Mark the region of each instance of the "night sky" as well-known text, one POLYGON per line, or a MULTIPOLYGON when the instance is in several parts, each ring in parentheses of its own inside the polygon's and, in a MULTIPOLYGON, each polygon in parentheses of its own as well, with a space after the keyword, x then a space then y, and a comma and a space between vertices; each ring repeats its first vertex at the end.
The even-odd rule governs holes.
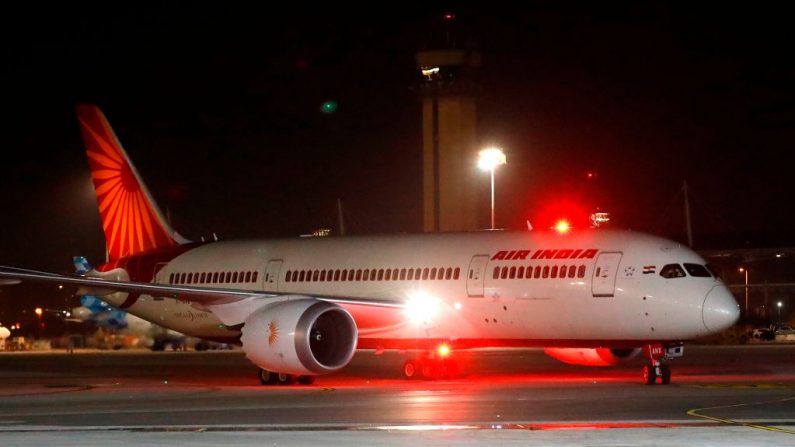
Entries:
MULTIPOLYGON (((503 146, 509 162, 497 172, 497 222, 504 228, 521 228, 558 206, 590 211, 596 206, 614 215, 612 225, 683 240, 682 183, 690 185, 696 248, 786 246, 795 244, 791 152, 795 147, 795 33, 784 8, 773 2, 738 7, 715 2, 694 7, 693 2, 529 2, 521 8, 509 5, 432 7, 398 4, 343 10, 310 7, 289 11, 242 5, 104 6, 39 7, 5 12, 0 32, 2 39, 3 160, 0 181, 0 263, 70 273, 72 255, 82 254, 97 263, 103 259, 104 243, 74 108, 78 102, 100 105, 162 209, 168 212, 175 228, 189 239, 294 236, 321 227, 336 228, 336 200, 342 199, 349 234, 421 232, 421 145, 418 76, 413 53, 446 42, 480 51, 478 126, 479 141, 503 146), (330 99, 339 104, 335 113, 322 114, 319 106, 330 99), (454 22, 441 21, 444 12, 456 13, 454 22)), ((488 225, 488 197, 482 196, 483 223, 488 225)), ((0 297, 20 294, 5 287, 0 297)))

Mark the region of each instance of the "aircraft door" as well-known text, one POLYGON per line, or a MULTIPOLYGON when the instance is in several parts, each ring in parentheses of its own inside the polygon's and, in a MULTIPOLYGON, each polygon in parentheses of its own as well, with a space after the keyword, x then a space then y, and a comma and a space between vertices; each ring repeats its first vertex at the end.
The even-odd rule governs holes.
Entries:
POLYGON ((605 252, 598 255, 595 266, 592 281, 592 292, 594 297, 613 297, 614 295, 616 276, 619 264, 622 256, 622 252, 605 252))
POLYGON ((278 286, 279 286, 278 282, 279 274, 284 260, 278 259, 273 259, 268 261, 263 280, 263 291, 277 292, 279 291, 278 286))
POLYGON ((474 255, 469 266, 467 276, 467 292, 470 297, 484 297, 484 283, 486 266, 489 260, 489 255, 474 255))

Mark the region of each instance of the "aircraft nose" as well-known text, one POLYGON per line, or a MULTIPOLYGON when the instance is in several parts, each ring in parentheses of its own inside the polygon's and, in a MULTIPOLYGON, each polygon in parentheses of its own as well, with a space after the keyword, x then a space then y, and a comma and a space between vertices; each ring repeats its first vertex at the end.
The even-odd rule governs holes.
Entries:
POLYGON ((725 285, 720 284, 712 288, 706 296, 702 310, 702 317, 704 325, 709 332, 716 333, 726 329, 735 324, 739 318, 740 312, 739 306, 734 297, 725 285))

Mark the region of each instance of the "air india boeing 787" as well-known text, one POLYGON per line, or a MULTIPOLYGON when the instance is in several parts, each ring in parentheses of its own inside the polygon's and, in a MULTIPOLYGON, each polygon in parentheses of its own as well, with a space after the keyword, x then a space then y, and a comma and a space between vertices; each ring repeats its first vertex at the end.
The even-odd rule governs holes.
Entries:
POLYGON ((405 360, 403 372, 407 378, 444 376, 457 370, 449 351, 481 347, 544 347, 548 354, 567 363, 607 366, 637 354, 647 356, 642 379, 648 384, 671 382, 667 359, 682 355, 682 341, 717 333, 735 324, 740 309, 728 289, 695 252, 673 241, 635 232, 595 229, 567 231, 494 231, 358 237, 327 237, 201 242, 188 242, 170 228, 101 111, 95 106, 78 106, 78 113, 105 235, 109 262, 78 277, 4 267, 0 271, 6 283, 20 280, 77 285, 80 294, 96 296, 118 308, 181 333, 212 340, 239 343, 249 360, 259 368, 262 383, 312 382, 313 377, 345 368, 357 348, 410 350, 422 353, 405 360))

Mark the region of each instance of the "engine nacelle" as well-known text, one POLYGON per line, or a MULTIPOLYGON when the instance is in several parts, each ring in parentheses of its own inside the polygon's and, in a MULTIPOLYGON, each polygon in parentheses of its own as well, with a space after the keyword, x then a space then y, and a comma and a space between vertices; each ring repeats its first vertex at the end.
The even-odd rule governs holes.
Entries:
POLYGON ((241 332, 241 339, 243 350, 250 361, 261 368, 274 372, 302 375, 314 375, 330 373, 338 370, 347 365, 353 356, 357 345, 358 331, 355 322, 347 310, 335 304, 308 298, 276 302, 259 309, 247 318, 241 332))
POLYGON ((590 366, 613 366, 624 360, 635 357, 641 353, 641 348, 618 349, 610 348, 545 348, 544 353, 566 364, 590 366))

